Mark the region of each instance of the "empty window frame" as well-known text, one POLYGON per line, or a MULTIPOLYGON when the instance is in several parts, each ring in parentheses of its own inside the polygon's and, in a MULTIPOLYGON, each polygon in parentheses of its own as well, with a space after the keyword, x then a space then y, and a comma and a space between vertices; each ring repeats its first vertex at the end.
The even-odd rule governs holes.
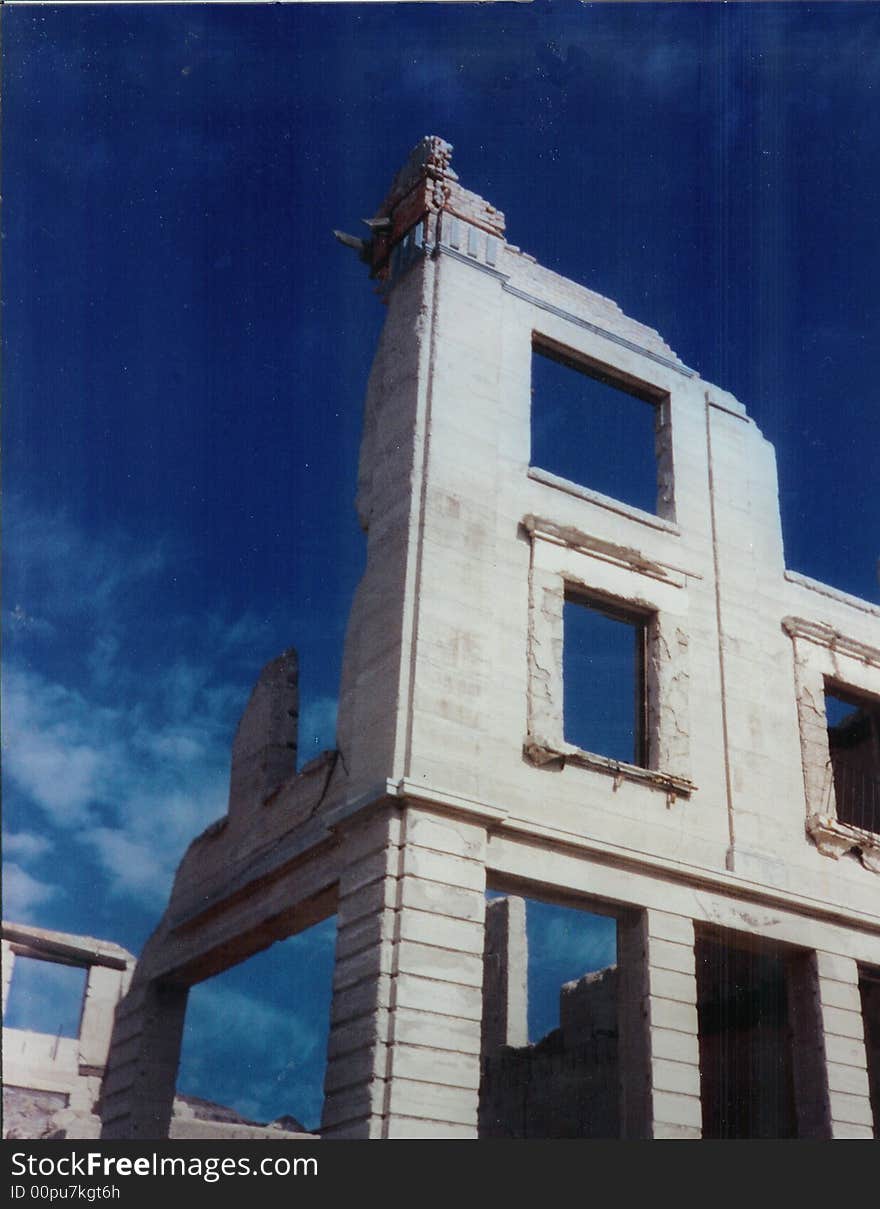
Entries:
POLYGON ((531 389, 531 465, 652 514, 661 511, 658 496, 658 469, 662 392, 630 380, 535 335, 533 342, 531 389))
POLYGON ((795 1098, 795 1075, 789 987, 790 963, 782 954, 756 946, 740 947, 709 936, 696 938, 696 958, 703 1135, 704 1139, 775 1139, 797 1137, 799 1132, 795 1098))
POLYGON ((826 681, 825 696, 830 764, 838 822, 880 834, 880 703, 852 694, 849 690, 826 681))
POLYGON ((317 1130, 321 1122, 336 938, 335 915, 254 955, 190 989, 178 1076, 178 1096, 188 1103, 195 1116, 241 1124, 265 1125, 271 1122, 293 1132, 317 1130))
POLYGON ((479 1131, 480 1138, 616 1138, 620 1136, 616 919, 577 908, 488 892, 484 962, 479 1131))
POLYGON ((563 623, 564 736, 566 741, 588 752, 640 767, 648 767, 647 721, 647 649, 650 615, 623 608, 608 602, 567 589, 565 596, 563 623))
POLYGON ((24 1030, 58 1037, 75 1038, 79 1035, 88 971, 84 966, 44 960, 16 955, 4 1020, 4 1028, 24 1030))

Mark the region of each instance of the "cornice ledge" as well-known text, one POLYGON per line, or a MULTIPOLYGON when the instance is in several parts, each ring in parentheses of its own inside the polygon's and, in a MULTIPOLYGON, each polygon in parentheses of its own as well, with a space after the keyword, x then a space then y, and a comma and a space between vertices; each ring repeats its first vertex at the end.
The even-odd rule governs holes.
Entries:
POLYGON ((816 645, 853 658, 864 664, 880 668, 880 649, 851 638, 825 623, 810 621, 801 617, 787 616, 782 621, 782 627, 791 638, 811 642, 816 645))

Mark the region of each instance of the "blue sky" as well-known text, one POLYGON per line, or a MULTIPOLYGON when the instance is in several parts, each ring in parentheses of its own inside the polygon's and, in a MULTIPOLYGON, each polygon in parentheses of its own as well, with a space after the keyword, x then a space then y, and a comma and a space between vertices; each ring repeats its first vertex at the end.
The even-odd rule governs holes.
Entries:
MULTIPOLYGON (((301 653, 302 759, 332 744, 342 636, 364 549, 352 506, 363 392, 383 313, 360 264, 329 237, 334 226, 353 231, 374 210, 410 147, 426 132, 448 138, 462 182, 506 211, 509 237, 544 264, 616 300, 626 312, 658 329, 685 362, 741 399, 777 449, 788 566, 876 602, 878 541, 876 382, 880 109, 880 5, 860 4, 525 4, 7 7, 4 13, 4 913, 8 918, 104 937, 138 950, 162 910, 174 868, 189 839, 225 809, 229 739, 259 667, 290 644, 301 653)), ((290 998, 268 963, 258 976, 233 973, 193 994, 193 1019, 273 1019, 290 998)), ((187 1090, 211 1095, 206 1072, 229 1064, 243 1030, 203 1025, 186 1045, 187 1090)), ((292 1048, 320 1067, 320 997, 305 996, 289 1019, 292 1048)), ((253 1115, 298 1110, 255 1085, 242 1066, 237 1094, 253 1115)), ((301 942, 328 977, 330 932, 301 942)))

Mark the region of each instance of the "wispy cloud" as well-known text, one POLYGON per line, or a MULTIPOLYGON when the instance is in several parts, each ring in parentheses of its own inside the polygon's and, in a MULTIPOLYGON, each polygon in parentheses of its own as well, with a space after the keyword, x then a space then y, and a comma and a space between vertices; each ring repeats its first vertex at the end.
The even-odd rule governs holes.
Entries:
MULTIPOLYGON (((153 618, 150 592, 161 578, 170 542, 145 547, 120 529, 87 536, 67 515, 30 512, 15 500, 7 527, 8 578, 16 603, 7 619, 9 638, 4 673, 4 776, 7 787, 20 797, 35 821, 26 828, 32 837, 7 850, 19 858, 16 905, 32 912, 50 896, 20 865, 39 856, 39 841, 56 834, 86 849, 104 875, 107 892, 160 910, 178 861, 192 837, 226 810, 230 740, 260 664, 276 625, 252 613, 226 618, 219 609, 206 615, 153 618)), ((304 708, 304 743, 332 746, 336 701, 323 696, 304 708)))
POLYGON ((26 861, 41 857, 52 849, 52 844, 46 836, 23 831, 5 834, 3 838, 3 846, 5 853, 11 856, 18 856, 26 861))
POLYGON ((252 957, 244 966, 231 969, 191 990, 178 1081, 178 1090, 230 1105, 251 1119, 268 1122, 283 1114, 293 1115, 310 1129, 318 1124, 321 1110, 336 930, 335 920, 330 918, 252 957))
POLYGON ((57 888, 32 876, 17 863, 10 861, 3 861, 3 917, 25 923, 34 922, 34 911, 44 905, 58 893, 57 888))

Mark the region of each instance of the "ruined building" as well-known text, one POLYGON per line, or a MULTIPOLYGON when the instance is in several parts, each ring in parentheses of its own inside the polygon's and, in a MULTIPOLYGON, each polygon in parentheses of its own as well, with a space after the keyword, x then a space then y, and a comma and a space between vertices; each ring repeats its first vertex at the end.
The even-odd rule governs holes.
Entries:
POLYGON ((116 1005, 129 986, 135 962, 133 954, 110 942, 5 922, 2 927, 3 1012, 6 1016, 13 975, 20 962, 38 962, 52 970, 81 971, 82 1003, 76 1035, 50 1034, 35 1028, 12 1027, 5 1022, 3 1033, 3 1136, 40 1137, 71 1128, 72 1136, 98 1137, 101 1124, 93 1114, 105 1069, 116 1005))
MULTIPOLYGON (((87 1139, 100 1137, 101 1122, 97 1112, 117 1004, 129 986, 135 965, 135 955, 108 941, 2 921, 3 1016, 3 1138, 53 1138, 87 1139), (55 1016, 50 1031, 40 1027, 39 992, 32 987, 21 992, 11 1024, 7 1015, 15 973, 28 966, 55 1016), (58 979, 59 973, 75 977, 58 979)), ((173 1139, 221 1139, 280 1140, 310 1137, 292 1117, 267 1125, 246 1120, 229 1108, 199 1098, 176 1094, 168 1134, 173 1139)))
MULTIPOLYGON (((447 144, 430 137, 416 148, 357 246, 388 307, 367 397, 356 507, 367 538, 367 565, 351 611, 344 656, 336 750, 295 771, 296 665, 289 653, 263 672, 236 736, 228 813, 194 841, 180 865, 168 907, 118 1008, 102 1101, 104 1138, 158 1138, 168 1133, 188 987, 335 913, 337 946, 322 1130, 324 1138, 453 1138, 597 1130, 632 1139, 728 1136, 869 1137, 878 1130, 878 972, 880 968, 880 608, 785 569, 773 451, 738 401, 685 366, 657 333, 623 314, 613 302, 555 274, 506 241, 504 215, 458 183, 447 144), (516 959, 516 898, 566 904, 616 920, 617 968, 567 995, 590 1006, 563 1019, 558 1040, 529 1046, 523 1034, 524 949, 516 959), (553 469, 535 451, 544 397, 533 385, 548 368, 573 392, 595 387, 647 419, 657 499, 635 505, 587 468, 553 469), (574 705, 593 674, 574 648, 603 627, 625 637, 631 670, 576 717, 574 705), (501 1121, 527 1067, 540 1089, 556 1062, 566 1080, 564 1125, 538 1096, 515 1128, 501 1121), (601 739, 603 716, 630 711, 628 749, 601 739), (495 932, 486 944, 487 891, 509 895, 495 932), (594 1096, 582 1094, 589 1050, 594 1096)), ((562 429, 549 445, 565 454, 574 434, 562 429)), ((617 448, 614 459, 625 474, 631 450, 617 448)), ((588 403, 581 423, 600 440, 588 403)))

